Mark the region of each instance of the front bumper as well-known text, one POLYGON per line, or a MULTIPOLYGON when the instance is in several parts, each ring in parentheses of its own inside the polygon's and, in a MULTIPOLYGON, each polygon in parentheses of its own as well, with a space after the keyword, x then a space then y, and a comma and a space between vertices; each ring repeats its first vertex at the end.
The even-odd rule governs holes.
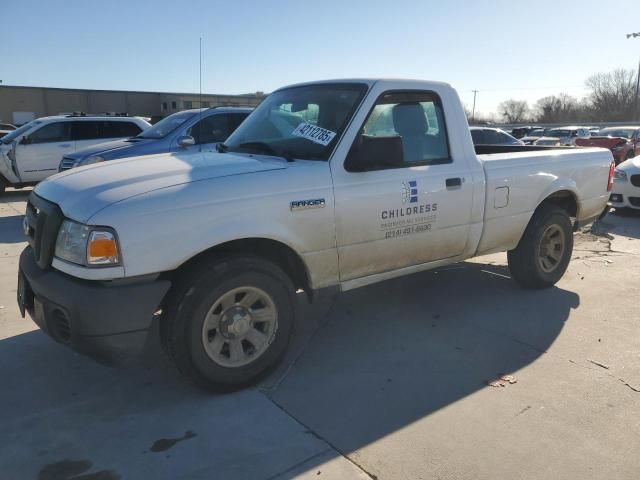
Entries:
POLYGON ((627 178, 626 180, 614 180, 613 186, 609 200, 608 205, 614 208, 623 208, 640 209, 640 187, 633 186, 627 178))
POLYGON ((20 256, 18 287, 18 303, 23 315, 26 311, 40 328, 57 341, 104 364, 121 365, 135 357, 144 347, 154 314, 171 284, 166 280, 149 279, 137 281, 90 281, 77 279, 53 269, 42 269, 37 265, 32 248, 27 246, 20 256))

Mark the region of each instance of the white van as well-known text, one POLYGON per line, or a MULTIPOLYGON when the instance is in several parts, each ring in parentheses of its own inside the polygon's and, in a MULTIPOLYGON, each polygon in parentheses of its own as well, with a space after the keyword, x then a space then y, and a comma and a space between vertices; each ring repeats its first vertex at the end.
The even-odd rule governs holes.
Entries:
POLYGON ((34 184, 57 172, 60 161, 63 156, 93 145, 117 139, 135 136, 151 125, 138 117, 111 116, 65 115, 39 118, 30 122, 0 138, 0 194, 8 186, 20 187, 34 184))

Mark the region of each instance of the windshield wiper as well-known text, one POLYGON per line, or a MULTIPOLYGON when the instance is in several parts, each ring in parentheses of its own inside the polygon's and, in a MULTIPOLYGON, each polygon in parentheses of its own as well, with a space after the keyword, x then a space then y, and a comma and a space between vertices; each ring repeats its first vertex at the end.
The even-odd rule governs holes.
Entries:
POLYGON ((253 150, 257 150, 252 153, 269 155, 284 158, 288 162, 295 162, 294 158, 287 152, 279 152, 270 145, 264 142, 255 141, 253 142, 247 142, 239 144, 237 148, 242 149, 253 150))

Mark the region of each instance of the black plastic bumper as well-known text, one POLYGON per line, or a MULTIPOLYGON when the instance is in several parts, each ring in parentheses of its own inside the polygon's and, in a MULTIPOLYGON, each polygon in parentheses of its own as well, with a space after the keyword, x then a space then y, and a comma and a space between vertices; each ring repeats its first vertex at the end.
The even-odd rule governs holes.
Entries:
POLYGON ((95 281, 81 280, 52 269, 43 270, 37 264, 30 246, 21 253, 18 286, 18 302, 22 313, 27 312, 38 326, 57 341, 102 363, 113 365, 121 365, 137 355, 143 349, 154 314, 171 284, 168 280, 116 281, 95 281))

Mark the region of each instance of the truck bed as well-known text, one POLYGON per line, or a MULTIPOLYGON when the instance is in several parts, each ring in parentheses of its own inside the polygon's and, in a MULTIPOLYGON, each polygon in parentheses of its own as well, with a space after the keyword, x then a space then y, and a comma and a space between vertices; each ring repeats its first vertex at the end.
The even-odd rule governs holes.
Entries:
POLYGON ((478 247, 477 254, 508 250, 515 248, 537 206, 551 194, 556 194, 565 201, 576 204, 574 217, 579 224, 597 217, 605 206, 607 197, 606 182, 612 158, 611 151, 595 148, 516 146, 482 146, 476 150, 484 169, 486 185, 483 232, 478 247))

